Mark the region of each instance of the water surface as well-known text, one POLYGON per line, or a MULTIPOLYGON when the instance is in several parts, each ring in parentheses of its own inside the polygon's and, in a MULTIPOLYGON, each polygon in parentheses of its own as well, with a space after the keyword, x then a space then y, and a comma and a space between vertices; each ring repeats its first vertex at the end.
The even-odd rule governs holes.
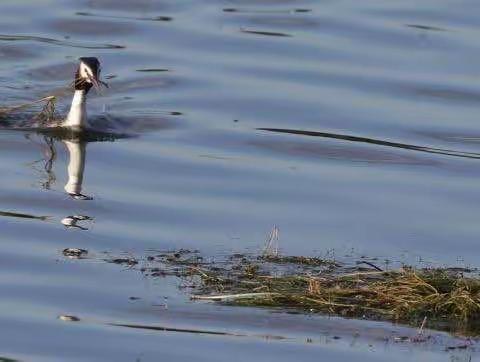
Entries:
POLYGON ((4 0, 0 6, 0 95, 2 105, 15 105, 53 94, 59 97, 58 113, 65 114, 71 96, 70 85, 78 56, 98 56, 110 88, 100 95, 90 94, 89 116, 96 128, 115 136, 69 141, 14 126, 29 124, 32 114, 25 112, 1 122, 0 139, 0 315, 1 327, 0 356, 27 360, 157 360, 159 355, 165 358, 205 360, 246 359, 285 361, 302 356, 302 360, 334 359, 391 360, 456 360, 470 357, 432 345, 417 347, 385 342, 383 337, 391 332, 391 325, 289 315, 189 302, 174 279, 146 280, 136 272, 102 262, 102 252, 139 256, 149 250, 198 249, 207 255, 259 250, 273 224, 280 228, 280 248, 285 254, 370 256, 402 262, 457 266, 478 266, 478 223, 480 136, 477 109, 480 104, 477 2, 434 1, 361 1, 257 0, 189 1, 145 0, 138 1, 4 0), (67 195, 68 169, 73 157, 83 164, 82 200, 67 195), (69 260, 61 252, 68 246, 87 249, 91 259, 69 260), (57 318, 61 315, 76 315, 81 321, 68 323, 57 318), (365 339, 355 337, 358 330, 367 331, 365 339))

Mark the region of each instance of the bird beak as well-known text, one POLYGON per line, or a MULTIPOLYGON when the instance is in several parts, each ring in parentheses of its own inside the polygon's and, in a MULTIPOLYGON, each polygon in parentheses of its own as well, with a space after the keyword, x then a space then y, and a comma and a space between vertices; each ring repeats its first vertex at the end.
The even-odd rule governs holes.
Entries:
POLYGON ((93 85, 98 92, 100 89, 100 85, 97 77, 95 76, 88 76, 89 80, 93 85))
POLYGON ((88 76, 89 81, 90 81, 97 91, 100 92, 101 90, 101 86, 108 88, 108 84, 103 81, 99 79, 99 75, 97 74, 93 76, 88 76))

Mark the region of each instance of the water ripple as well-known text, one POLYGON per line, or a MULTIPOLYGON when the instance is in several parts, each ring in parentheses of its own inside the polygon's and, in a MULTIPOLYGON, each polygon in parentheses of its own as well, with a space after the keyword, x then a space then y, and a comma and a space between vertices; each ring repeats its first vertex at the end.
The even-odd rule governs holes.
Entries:
POLYGON ((323 132, 310 131, 290 129, 270 128, 257 128, 257 130, 279 133, 283 133, 308 136, 327 138, 361 143, 365 143, 396 148, 411 150, 421 152, 445 155, 457 157, 476 159, 480 159, 480 153, 459 151, 455 150, 429 147, 403 143, 386 141, 378 139, 356 136, 323 132))
POLYGON ((90 49, 124 49, 125 46, 113 44, 103 44, 79 42, 73 42, 65 40, 60 40, 51 38, 35 36, 27 35, 14 35, 0 34, 0 41, 31 41, 35 42, 46 43, 55 45, 62 46, 77 48, 90 49))
POLYGON ((239 32, 251 34, 268 36, 285 37, 292 37, 292 35, 286 33, 267 31, 249 30, 250 29, 241 28, 239 32))
POLYGON ((145 21, 163 21, 167 22, 173 20, 173 18, 169 16, 155 16, 151 17, 145 16, 134 17, 126 16, 122 16, 104 15, 87 12, 77 12, 74 14, 79 16, 94 17, 104 18, 119 19, 134 20, 145 21))
POLYGON ((21 219, 32 219, 44 221, 48 220, 49 216, 38 216, 29 214, 13 212, 0 211, 0 217, 23 218, 21 219))

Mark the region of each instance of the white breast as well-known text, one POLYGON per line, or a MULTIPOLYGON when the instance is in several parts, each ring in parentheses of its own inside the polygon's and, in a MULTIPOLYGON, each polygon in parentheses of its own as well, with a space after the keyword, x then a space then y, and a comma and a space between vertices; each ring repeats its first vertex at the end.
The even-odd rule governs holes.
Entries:
POLYGON ((66 119, 62 124, 63 127, 78 128, 84 128, 87 126, 86 103, 86 92, 83 90, 75 90, 74 96, 72 102, 70 110, 66 119))

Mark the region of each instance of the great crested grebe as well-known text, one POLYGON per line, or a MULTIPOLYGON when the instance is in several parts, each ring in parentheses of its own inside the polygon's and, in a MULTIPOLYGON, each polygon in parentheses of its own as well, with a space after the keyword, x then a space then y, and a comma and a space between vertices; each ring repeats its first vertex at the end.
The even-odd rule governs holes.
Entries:
POLYGON ((79 59, 79 64, 75 74, 74 85, 75 90, 69 113, 67 117, 60 125, 61 127, 65 127, 77 130, 85 129, 88 125, 86 111, 86 102, 87 94, 92 87, 92 86, 99 90, 101 85, 108 87, 108 85, 100 79, 101 68, 99 60, 94 57, 83 57, 79 59))

